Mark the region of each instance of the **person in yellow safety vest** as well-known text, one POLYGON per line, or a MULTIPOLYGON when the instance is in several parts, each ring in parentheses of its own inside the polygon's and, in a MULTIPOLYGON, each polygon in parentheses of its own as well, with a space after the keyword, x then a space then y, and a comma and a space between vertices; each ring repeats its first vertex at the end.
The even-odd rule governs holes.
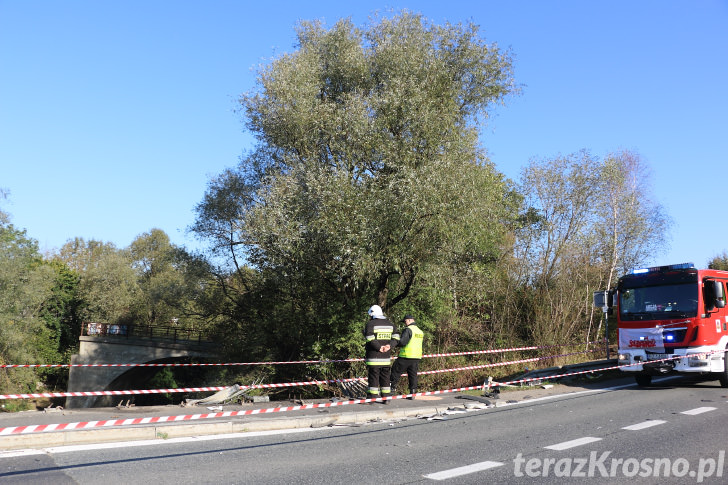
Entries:
MULTIPOLYGON (((365 327, 363 332, 366 339, 365 350, 365 361, 368 372, 368 398, 379 398, 381 393, 382 398, 390 397, 391 391, 390 385, 391 363, 390 349, 395 346, 400 337, 393 324, 387 319, 379 305, 372 305, 368 311, 370 318, 365 327)), ((389 401, 384 399, 381 403, 389 405, 389 401)))
POLYGON ((422 357, 422 352, 424 333, 419 329, 415 323, 414 317, 408 314, 404 317, 403 321, 407 327, 401 333, 398 345, 400 348, 397 358, 392 368, 391 377, 391 388, 396 390, 397 384, 402 374, 406 371, 408 378, 409 390, 411 395, 407 399, 413 400, 417 392, 418 382, 418 369, 419 363, 422 357))

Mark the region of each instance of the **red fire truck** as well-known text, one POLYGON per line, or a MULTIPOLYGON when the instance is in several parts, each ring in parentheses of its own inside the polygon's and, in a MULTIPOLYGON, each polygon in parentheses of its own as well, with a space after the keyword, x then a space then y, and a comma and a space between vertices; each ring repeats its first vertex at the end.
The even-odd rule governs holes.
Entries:
POLYGON ((726 305, 726 285, 728 281, 728 271, 696 269, 692 263, 653 267, 634 270, 620 279, 610 301, 616 309, 619 337, 619 365, 630 365, 622 367, 622 371, 634 373, 636 381, 641 386, 650 385, 653 376, 674 372, 712 375, 718 378, 722 387, 728 387, 728 309, 726 305))

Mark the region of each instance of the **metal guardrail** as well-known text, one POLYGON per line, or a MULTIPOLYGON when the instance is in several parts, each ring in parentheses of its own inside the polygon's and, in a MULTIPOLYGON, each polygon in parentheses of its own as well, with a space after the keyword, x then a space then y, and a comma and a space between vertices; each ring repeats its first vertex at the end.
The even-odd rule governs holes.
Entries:
POLYGON ((207 332, 202 331, 171 326, 140 325, 134 324, 115 324, 88 322, 82 325, 82 336, 95 336, 127 338, 142 338, 158 340, 189 342, 210 342, 212 340, 207 332))

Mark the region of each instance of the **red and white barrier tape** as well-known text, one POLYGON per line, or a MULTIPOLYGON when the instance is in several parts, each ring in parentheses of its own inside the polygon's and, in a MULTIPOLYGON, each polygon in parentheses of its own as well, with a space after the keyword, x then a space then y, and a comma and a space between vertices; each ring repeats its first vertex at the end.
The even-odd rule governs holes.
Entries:
MULTIPOLYGON (((235 366, 260 365, 306 364, 334 363, 347 362, 363 362, 364 358, 350 358, 352 359, 332 360, 311 360, 289 361, 272 361, 225 363, 108 363, 86 364, 0 364, 0 368, 59 368, 82 367, 192 367, 215 366, 235 366)), ((555 348, 575 346, 584 344, 565 344, 563 345, 533 346, 460 352, 433 354, 429 354, 423 355, 423 358, 427 358, 457 356, 487 354, 555 348)), ((587 344, 595 344, 604 343, 604 339, 599 341, 587 342, 587 344)))
POLYGON ((601 371, 621 369, 621 368, 637 366, 645 364, 670 361, 699 356, 705 356, 723 352, 725 351, 716 350, 706 352, 687 355, 680 355, 661 359, 657 359, 629 364, 620 365, 596 369, 547 376, 521 379, 503 382, 492 382, 492 385, 508 385, 536 381, 542 381, 550 379, 579 375, 601 371))
MULTIPOLYGON (((355 400, 316 404, 235 411, 174 416, 166 416, 97 421, 21 426, 0 428, 0 436, 67 430, 75 430, 104 427, 133 425, 172 422, 227 417, 263 414, 292 411, 316 408, 323 408, 378 401, 383 399, 368 398, 355 400)), ((392 398, 401 398, 405 396, 395 396, 392 398)))
POLYGON ((352 358, 354 359, 332 360, 313 360, 291 361, 272 361, 250 362, 238 363, 234 362, 228 363, 108 363, 86 364, 10 364, 0 365, 0 368, 59 368, 82 367, 193 367, 216 366, 239 366, 293 364, 316 364, 325 363, 358 362, 365 360, 362 358, 352 358))
POLYGON ((227 386, 215 386, 213 387, 201 387, 189 388, 167 389, 135 390, 90 391, 53 392, 41 393, 32 393, 16 394, 0 395, 0 399, 21 399, 44 398, 67 397, 111 396, 132 395, 140 395, 170 393, 218 391, 230 388, 227 386))
POLYGON ((464 370, 475 370, 479 369, 504 366, 514 364, 533 362, 576 355, 593 352, 601 351, 601 349, 591 350, 573 353, 531 358, 505 362, 493 363, 449 369, 438 370, 419 372, 418 375, 435 374, 449 372, 454 372, 464 370))
MULTIPOLYGON (((424 358, 458 356, 466 355, 485 354, 489 354, 506 352, 523 351, 543 349, 567 347, 579 346, 585 344, 582 343, 578 344, 553 345, 539 346, 533 346, 499 349, 495 349, 475 351, 470 351, 450 353, 433 354, 423 355, 424 358)), ((587 345, 605 343, 605 340, 601 340, 597 341, 593 341, 587 342, 587 345)), ((596 349, 585 351, 583 352, 592 352, 601 350, 603 349, 596 349)))
MULTIPOLYGON (((80 391, 12 394, 0 395, 0 399, 24 399, 70 397, 114 396, 133 395, 146 395, 172 393, 217 391, 226 389, 230 386, 216 386, 212 387, 203 387, 167 389, 131 390, 99 391, 80 391)), ((472 370, 538 361, 599 351, 599 349, 567 354, 555 355, 505 362, 430 371, 418 372, 418 375, 423 375, 472 370)), ((243 389, 255 389, 274 388, 295 387, 313 385, 318 385, 366 380, 365 377, 329 380, 319 380, 283 383, 261 384, 246 386, 239 386, 243 389)))
MULTIPOLYGON (((166 416, 111 420, 19 426, 0 428, 0 436, 17 435, 56 431, 89 429, 103 427, 111 427, 196 420, 284 412, 320 408, 327 408, 346 405, 382 401, 382 398, 370 398, 326 403, 235 411, 174 416, 166 416)), ((673 357, 625 365, 621 365, 562 374, 516 380, 499 383, 493 382, 492 385, 506 385, 537 380, 546 380, 563 377, 591 373, 640 365, 647 363, 660 362, 683 358, 687 356, 675 356, 673 357)), ((482 389, 484 385, 476 385, 442 390, 422 392, 388 397, 384 400, 402 399, 410 396, 427 396, 482 389)), ((723 351, 710 351, 699 355, 708 355, 723 351)))
MULTIPOLYGON (((382 398, 368 398, 328 403, 234 411, 174 416, 166 416, 111 420, 20 426, 0 428, 0 436, 16 435, 67 430, 76 430, 96 428, 185 421, 262 414, 293 411, 318 408, 325 408, 355 404, 382 401, 382 398)), ((536 380, 546 380, 555 378, 596 372, 644 364, 642 363, 608 367, 542 377, 517 380, 500 383, 491 383, 495 385, 505 385, 536 380)), ((443 390, 431 391, 402 395, 392 396, 386 399, 391 400, 405 398, 409 396, 425 396, 483 389, 484 385, 476 385, 443 390)), ((673 357, 649 362, 655 362, 671 360, 685 356, 673 357)))

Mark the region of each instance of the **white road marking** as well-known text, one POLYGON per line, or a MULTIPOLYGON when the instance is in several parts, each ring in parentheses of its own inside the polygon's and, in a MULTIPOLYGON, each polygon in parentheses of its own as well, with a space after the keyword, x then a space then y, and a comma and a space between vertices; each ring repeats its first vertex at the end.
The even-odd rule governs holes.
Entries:
POLYGON ((700 407, 694 409, 681 412, 681 414, 692 415, 696 415, 711 411, 718 409, 714 407, 700 407))
POLYGON ((434 480, 444 480, 455 477, 473 473, 505 465, 504 463, 491 461, 486 461, 465 466, 442 471, 426 475, 423 477, 434 480))
POLYGON ((581 438, 548 446, 543 448, 560 451, 587 444, 603 440, 602 438, 592 437, 585 437, 581 438))
POLYGON ((45 454, 45 450, 27 449, 20 449, 22 450, 0 451, 0 458, 7 458, 23 456, 27 456, 40 455, 45 454))
MULTIPOLYGON (((508 404, 506 405, 514 405, 527 404, 564 397, 568 397, 569 398, 575 396, 600 392, 611 391, 631 387, 635 387, 638 385, 634 382, 631 383, 595 389, 557 394, 543 397, 523 400, 516 403, 508 404)), ((670 376, 652 380, 653 383, 658 383, 664 381, 678 379, 681 376, 670 376)), ((506 407, 502 405, 498 407, 506 407)))
POLYGON ((621 428, 627 430, 635 431, 640 430, 659 425, 667 423, 666 421, 660 420, 650 420, 628 426, 621 428))

